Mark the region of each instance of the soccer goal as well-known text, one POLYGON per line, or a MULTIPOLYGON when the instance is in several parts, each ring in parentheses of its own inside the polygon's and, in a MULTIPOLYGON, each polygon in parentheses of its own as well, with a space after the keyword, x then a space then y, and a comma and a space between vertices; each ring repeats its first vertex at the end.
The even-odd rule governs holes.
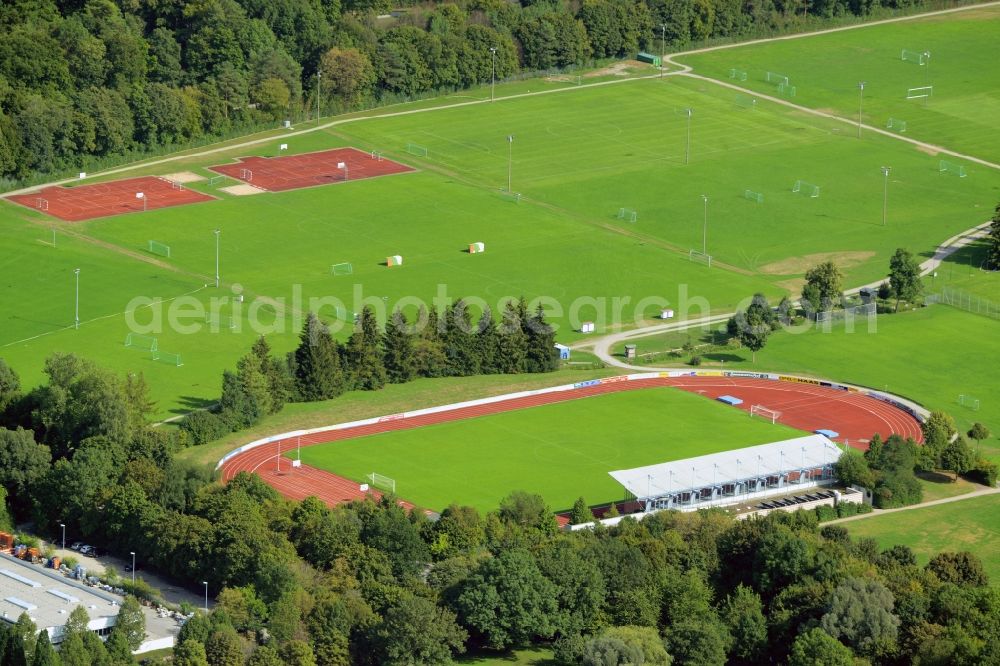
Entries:
POLYGON ((252 180, 253 175, 252 170, 244 168, 240 170, 241 179, 248 182, 252 180))
POLYGON ((522 195, 518 192, 508 192, 505 190, 501 190, 501 196, 504 200, 509 201, 515 203, 520 203, 522 195))
POLYGON ((426 147, 416 144, 412 143, 408 143, 405 150, 409 153, 417 156, 426 157, 428 156, 428 150, 426 147))
POLYGON ((921 65, 926 65, 930 54, 926 52, 921 52, 905 49, 901 49, 901 61, 921 65))
POLYGON ((179 367, 183 365, 181 355, 157 350, 152 352, 152 357, 155 361, 174 366, 179 367))
POLYGON ((792 192, 813 198, 818 198, 820 195, 820 187, 802 180, 796 180, 794 186, 793 184, 792 192))
POLYGON ((886 127, 889 131, 890 130, 902 133, 906 132, 907 124, 905 120, 890 117, 887 122, 886 127))
POLYGON ((744 108, 755 109, 757 102, 756 98, 743 94, 737 94, 735 97, 735 103, 737 107, 744 108))
POLYGON ((378 161, 383 161, 383 153, 380 151, 376 151, 372 150, 370 155, 371 159, 378 161))
POLYGON ((180 182, 170 180, 172 181, 169 181, 173 190, 183 190, 183 184, 180 182))
POLYGON ((692 249, 689 252, 689 261, 694 261, 706 264, 708 267, 712 267, 712 255, 699 251, 692 249))
POLYGON ((744 198, 759 204, 764 202, 764 194, 748 189, 744 191, 744 198))
POLYGON ((216 185, 224 180, 227 177, 222 175, 218 175, 209 178, 207 182, 207 186, 212 186, 216 185))
POLYGON ((970 395, 964 394, 959 394, 958 401, 959 405, 978 412, 980 408, 980 400, 970 395))
POLYGON ((142 335, 134 333, 128 333, 124 344, 126 348, 132 348, 144 351, 157 351, 157 337, 142 335))
POLYGON ((762 405, 752 405, 749 413, 751 417, 757 416, 771 421, 772 424, 776 423, 781 416, 782 412, 768 408, 762 405))
POLYGON ((212 330, 233 329, 235 328, 235 320, 231 317, 213 313, 207 313, 205 316, 205 322, 209 325, 212 330))
POLYGON ((163 243, 152 240, 149 240, 147 249, 149 253, 169 258, 171 257, 171 247, 163 243))
POLYGON ((735 68, 729 69, 729 78, 734 80, 741 81, 747 81, 747 71, 735 68))
POLYGON ((766 82, 778 85, 789 85, 789 79, 787 76, 773 72, 767 71, 765 77, 766 82))
POLYGON ((796 87, 788 83, 780 83, 778 86, 778 92, 782 95, 786 97, 796 97, 796 87))
POLYGON ((637 222, 637 212, 633 209, 623 207, 618 210, 617 219, 621 220, 625 220, 629 222, 633 223, 637 222))
POLYGON ((343 262, 341 263, 333 264, 331 267, 331 274, 335 276, 344 276, 353 274, 353 265, 349 262, 343 262))
POLYGON ((384 491, 395 493, 396 489, 396 485, 395 480, 389 477, 373 472, 366 477, 370 482, 371 485, 384 491))
POLYGON ((35 207, 40 210, 47 211, 48 209, 48 203, 47 199, 41 198, 37 198, 35 202, 35 207))
POLYGON ((957 176, 963 178, 967 176, 964 166, 952 162, 941 160, 939 163, 939 172, 957 176))
POLYGON ((933 86, 922 86, 907 89, 906 99, 909 100, 930 98, 933 94, 933 86))

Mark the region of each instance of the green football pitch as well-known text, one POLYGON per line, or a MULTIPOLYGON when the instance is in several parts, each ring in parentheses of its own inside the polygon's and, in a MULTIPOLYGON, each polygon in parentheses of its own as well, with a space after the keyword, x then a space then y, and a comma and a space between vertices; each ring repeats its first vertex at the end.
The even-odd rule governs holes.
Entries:
POLYGON ((765 82, 767 71, 786 76, 796 89, 795 103, 856 119, 859 111, 859 82, 865 82, 862 112, 865 123, 886 128, 890 117, 906 122, 906 136, 995 162, 1000 162, 1000 128, 995 121, 1000 115, 1000 70, 995 65, 1000 59, 1000 44, 996 39, 1000 26, 1000 7, 992 5, 949 14, 820 35, 717 50, 677 58, 694 68, 695 72, 773 95, 778 95, 776 85, 765 82), (908 88, 933 86, 932 97, 906 100, 908 88), (728 78, 732 68, 747 72, 747 81, 736 81, 728 78), (902 59, 904 49, 914 54, 911 61, 902 59))
POLYGON ((971 551, 982 560, 993 585, 1000 585, 1000 495, 973 498, 940 505, 897 512, 883 516, 874 516, 844 524, 854 538, 868 537, 876 539, 883 549, 898 544, 907 545, 915 551, 920 565, 926 564, 932 555, 944 551, 971 551))
POLYGON ((679 389, 660 387, 591 397, 470 419, 340 441, 302 449, 303 462, 361 482, 372 472, 394 478, 399 497, 436 511, 453 502, 489 510, 514 489, 541 494, 554 510, 568 509, 581 494, 590 505, 621 499, 625 490, 608 475, 610 471, 654 464, 801 436, 802 432, 780 425, 749 418, 746 413, 679 389))

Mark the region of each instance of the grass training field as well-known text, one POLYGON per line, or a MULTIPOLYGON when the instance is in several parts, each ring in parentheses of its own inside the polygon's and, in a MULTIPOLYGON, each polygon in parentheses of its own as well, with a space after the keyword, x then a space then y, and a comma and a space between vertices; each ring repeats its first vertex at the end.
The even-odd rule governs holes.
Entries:
POLYGON ((145 372, 162 418, 217 398, 222 369, 232 366, 258 333, 265 333, 278 353, 294 348, 303 313, 316 307, 346 335, 352 313, 366 303, 384 311, 400 304, 412 314, 418 301, 464 297, 496 309, 509 297, 544 298, 561 343, 578 340, 577 324, 593 319, 600 334, 647 323, 664 303, 677 308, 680 317, 730 311, 750 293, 797 294, 806 268, 828 257, 842 265, 848 286, 879 278, 896 246, 927 254, 942 240, 983 220, 995 204, 1000 174, 969 165, 966 179, 938 173, 936 158, 890 138, 870 136, 859 142, 840 124, 767 103, 745 109, 731 90, 685 77, 619 80, 598 77, 598 87, 539 79, 501 85, 497 102, 455 106, 483 99, 483 91, 413 104, 344 117, 329 129, 287 138, 279 132, 262 144, 198 155, 97 180, 190 170, 209 178, 208 167, 247 155, 277 156, 279 143, 288 143, 290 154, 347 146, 376 151, 420 169, 417 173, 241 198, 220 191, 233 180, 189 185, 219 197, 220 201, 106 218, 68 225, 14 204, 0 203, 0 242, 6 287, 0 297, 0 352, 30 386, 40 382, 43 358, 53 351, 73 351, 121 372, 145 372), (142 352, 123 348, 129 320, 155 328, 157 308, 142 307, 128 317, 135 296, 162 300, 158 347, 184 359, 180 368, 157 362, 142 352), (186 312, 191 333, 169 324, 170 307, 184 295, 198 311, 217 306, 217 318, 186 312), (879 165, 894 167, 889 183, 889 223, 881 226, 882 180, 879 165), (80 330, 73 330, 74 268, 80 268, 80 330), (219 230, 222 288, 214 289, 215 229, 219 230), (818 199, 791 192, 797 179, 820 186, 818 199), (713 268, 687 258, 706 241, 713 268), (151 239, 171 246, 169 259, 145 251, 151 239), (333 276, 331 265, 351 262, 354 274, 333 276), (382 264, 393 253, 404 256, 404 266, 390 269, 382 264), (486 242, 485 254, 470 255, 464 250, 474 241, 486 242), (636 222, 617 218, 622 207, 637 211, 636 222), (521 203, 504 196, 508 175, 521 203), (763 194, 762 204, 743 197, 747 189, 763 194), (406 151, 410 143, 427 148, 425 157, 406 151), (688 118, 690 112, 690 164, 685 164, 688 118), (56 228, 56 247, 44 245, 56 228))
POLYGON ((395 479, 397 495, 409 501, 438 510, 453 502, 489 510, 514 489, 540 493, 554 510, 568 509, 581 493, 590 505, 621 499, 625 491, 607 472, 745 447, 800 436, 800 431, 747 417, 746 413, 677 389, 659 387, 592 397, 449 423, 353 439, 302 449, 303 462, 361 482, 372 471, 395 479))
POLYGON ((915 509, 844 523, 854 538, 867 537, 875 538, 883 549, 898 544, 910 546, 917 554, 919 564, 926 564, 932 554, 944 551, 970 551, 981 559, 994 585, 1000 584, 1000 496, 990 495, 941 505, 915 509))
MULTIPOLYGON (((990 370, 1000 356, 1000 338, 995 333, 1000 324, 990 319, 943 305, 934 305, 920 310, 877 317, 877 328, 871 332, 863 322, 857 322, 853 333, 842 325, 835 325, 827 332, 813 326, 801 333, 777 332, 770 337, 764 350, 757 353, 757 365, 752 364, 749 350, 729 348, 703 354, 704 367, 718 367, 723 360, 725 368, 796 372, 831 378, 887 390, 917 400, 930 409, 946 411, 954 416, 960 429, 966 431, 976 420, 987 424, 994 436, 984 443, 984 452, 1000 462, 1000 448, 995 444, 1000 428, 1000 401, 995 398, 995 379, 990 370), (958 403, 959 394, 980 399, 980 408, 976 410, 958 403)), ((657 338, 649 338, 651 347, 645 347, 641 338, 635 341, 638 354, 655 349, 657 338)), ((683 363, 683 357, 673 363, 683 363)))
POLYGON ((890 117, 906 121, 906 136, 995 162, 1000 162, 1000 128, 994 120, 1000 116, 1000 70, 991 64, 1000 60, 1000 45, 995 38, 1000 28, 1000 7, 992 6, 937 16, 801 38, 715 50, 677 59, 694 67, 696 73, 722 79, 744 87, 777 96, 777 85, 765 82, 766 71, 786 76, 797 91, 792 102, 857 119, 859 108, 859 82, 865 81, 862 113, 866 124, 885 128, 890 117), (933 86, 932 98, 906 100, 908 88, 933 86), (925 65, 902 60, 903 49, 919 54, 930 53, 925 65), (728 73, 734 68, 747 72, 747 81, 731 80, 728 73))

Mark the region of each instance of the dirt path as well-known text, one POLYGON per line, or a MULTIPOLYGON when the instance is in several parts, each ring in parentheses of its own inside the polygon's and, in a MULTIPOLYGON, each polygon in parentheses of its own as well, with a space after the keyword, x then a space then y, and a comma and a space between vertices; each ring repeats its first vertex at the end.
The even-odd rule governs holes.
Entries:
POLYGON ((933 506, 966 500, 987 495, 992 495, 1000 493, 1000 488, 991 488, 985 487, 978 490, 962 495, 940 499, 913 505, 892 509, 874 509, 871 513, 852 516, 833 520, 822 523, 822 526, 838 524, 905 511, 925 508, 933 506))

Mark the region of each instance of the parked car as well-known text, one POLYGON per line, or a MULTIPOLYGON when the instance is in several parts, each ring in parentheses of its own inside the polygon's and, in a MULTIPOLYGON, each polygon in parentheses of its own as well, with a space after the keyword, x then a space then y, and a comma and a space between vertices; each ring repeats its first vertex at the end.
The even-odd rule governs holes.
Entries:
POLYGON ((133 571, 133 568, 131 564, 125 564, 123 568, 124 572, 129 573, 133 571))
POLYGON ((72 543, 71 547, 70 545, 71 550, 78 551, 79 551, 84 544, 81 542, 77 541, 77 542, 72 543))
POLYGON ((93 546, 87 545, 82 545, 78 551, 83 555, 96 556, 96 550, 93 546))

